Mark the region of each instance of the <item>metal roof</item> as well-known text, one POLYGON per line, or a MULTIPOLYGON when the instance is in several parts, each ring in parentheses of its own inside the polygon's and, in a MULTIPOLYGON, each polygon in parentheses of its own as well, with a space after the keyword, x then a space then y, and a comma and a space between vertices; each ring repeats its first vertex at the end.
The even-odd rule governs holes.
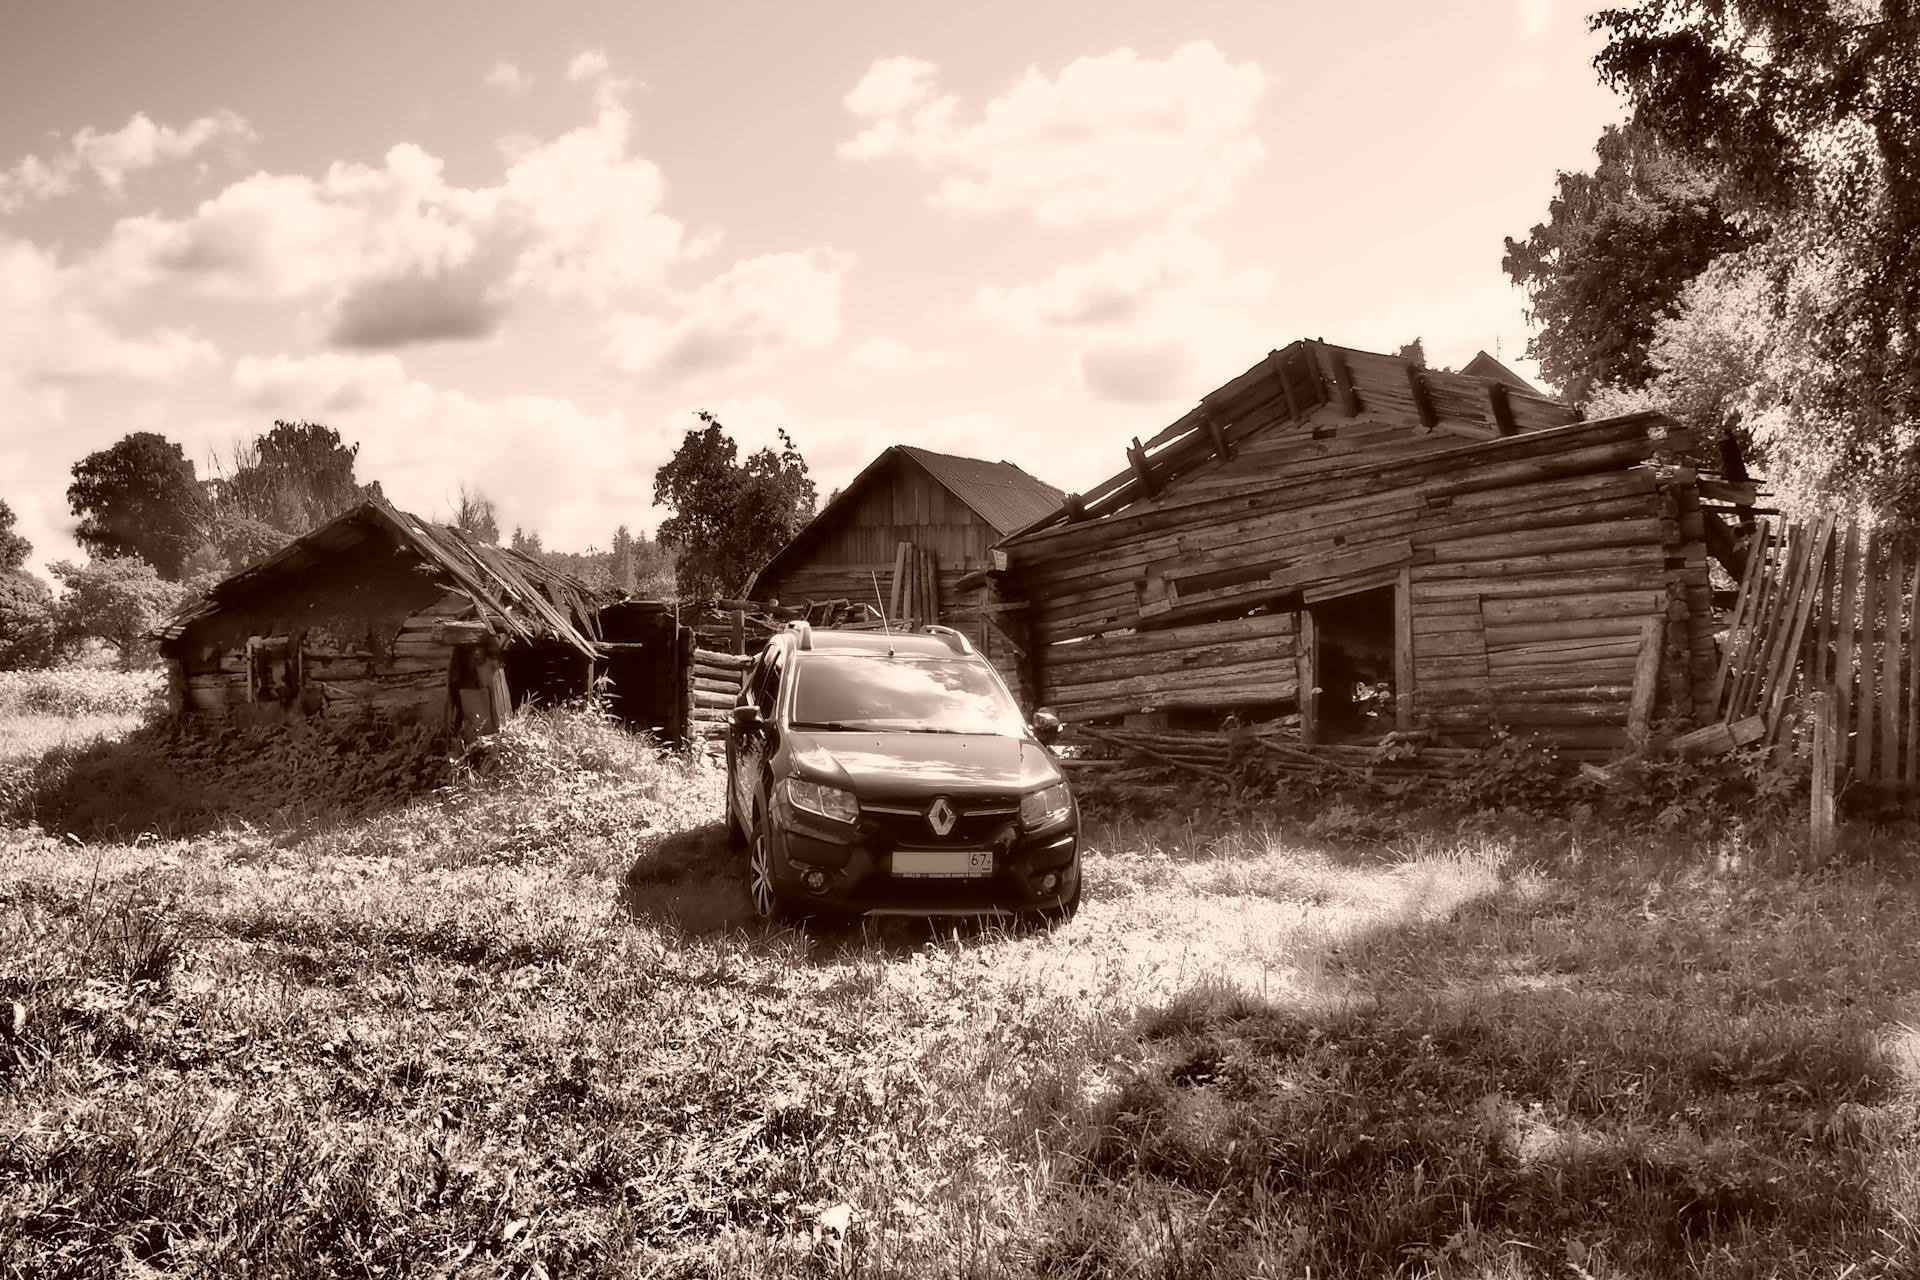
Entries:
POLYGON ((940 453, 910 445, 894 446, 911 458, 1003 535, 1047 514, 1060 505, 1066 493, 1030 475, 1016 465, 1006 461, 992 462, 940 453))
POLYGON ((559 641, 593 657, 599 635, 592 590, 577 579, 520 552, 484 542, 455 527, 432 524, 374 498, 299 537, 269 557, 215 584, 202 598, 187 605, 153 634, 163 642, 179 639, 193 622, 210 617, 266 588, 293 580, 311 567, 373 539, 384 538, 420 557, 449 589, 460 591, 473 601, 479 617, 506 639, 559 641))

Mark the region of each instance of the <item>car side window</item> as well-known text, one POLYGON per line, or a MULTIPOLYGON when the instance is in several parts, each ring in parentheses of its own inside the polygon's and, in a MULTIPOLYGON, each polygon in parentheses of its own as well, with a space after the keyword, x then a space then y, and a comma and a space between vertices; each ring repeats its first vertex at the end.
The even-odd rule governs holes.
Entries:
POLYGON ((777 704, 785 663, 786 652, 783 648, 774 650, 768 660, 755 693, 755 702, 764 717, 771 719, 777 704))

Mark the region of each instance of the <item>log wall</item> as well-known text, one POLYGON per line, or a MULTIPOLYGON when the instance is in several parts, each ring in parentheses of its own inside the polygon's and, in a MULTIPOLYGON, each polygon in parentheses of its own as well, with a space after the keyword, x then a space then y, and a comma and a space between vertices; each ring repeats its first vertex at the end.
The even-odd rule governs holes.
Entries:
POLYGON ((1496 725, 1543 733, 1569 747, 1616 748, 1658 716, 1695 717, 1706 713, 1714 653, 1703 529, 1691 469, 1648 464, 1692 446, 1653 415, 1499 433, 1410 427, 1409 410, 1378 391, 1357 412, 1337 394, 1295 418, 1283 396, 1250 384, 1240 403, 1208 397, 1229 450, 1109 517, 1059 525, 1008 540, 1001 590, 1025 602, 1036 680, 1045 701, 1068 721, 1090 722, 1144 710, 1219 709, 1299 700, 1300 660, 1316 606, 1359 591, 1392 588, 1399 612, 1383 641, 1396 647, 1401 726, 1429 725, 1451 740, 1482 742, 1496 725))

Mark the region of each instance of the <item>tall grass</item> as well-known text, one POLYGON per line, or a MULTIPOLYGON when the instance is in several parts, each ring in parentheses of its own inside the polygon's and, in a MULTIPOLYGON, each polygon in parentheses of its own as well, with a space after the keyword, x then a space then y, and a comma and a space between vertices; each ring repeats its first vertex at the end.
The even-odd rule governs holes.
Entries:
POLYGON ((1092 822, 1086 904, 1059 929, 777 928, 756 924, 718 823, 720 775, 713 761, 659 754, 587 710, 519 718, 445 788, 345 823, 238 826, 190 838, 87 845, 17 828, 0 845, 0 1276, 113 1274, 951 1276, 1528 1275, 1904 1275, 1914 1264, 1915 1047, 1905 1032, 1920 966, 1906 884, 1856 871, 1787 879, 1684 852, 1662 859, 1589 841, 1575 858, 1564 832, 1398 828, 1392 850, 1368 843, 1351 812, 1304 827, 1272 814, 1233 824, 1204 815, 1092 822))

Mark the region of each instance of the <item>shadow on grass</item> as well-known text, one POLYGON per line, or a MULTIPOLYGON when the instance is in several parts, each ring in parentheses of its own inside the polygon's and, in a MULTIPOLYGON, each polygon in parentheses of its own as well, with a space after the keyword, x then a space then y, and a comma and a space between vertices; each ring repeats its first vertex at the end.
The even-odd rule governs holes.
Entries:
POLYGON ((126 734, 57 745, 35 757, 17 758, 0 766, 0 813, 12 821, 39 826, 52 835, 72 834, 90 842, 132 843, 142 838, 188 838, 245 825, 300 832, 372 817, 451 779, 452 765, 444 748, 419 730, 389 730, 357 724, 316 729, 255 729, 190 735, 152 724, 126 734))
POLYGON ((1910 1273, 1920 1241, 1903 1211, 1914 1181, 1913 1118, 1893 1103, 1901 1075, 1882 1047, 1878 1015, 1914 983, 1911 959, 1892 972, 1873 953, 1899 912, 1831 912, 1773 884, 1746 900, 1697 885, 1651 907, 1644 883, 1567 884, 1518 876, 1445 917, 1350 936, 1326 975, 1340 996, 1302 1009, 1259 1001, 1224 986, 1203 986, 1139 1017, 1133 1031, 1146 1065, 1123 1073, 1105 1098, 1066 1109, 1061 1137, 1078 1173, 1058 1184, 1030 1250, 1041 1273, 1091 1276, 1141 1268, 1172 1276, 1315 1274, 1765 1275, 1910 1273))
POLYGON ((697 937, 740 931, 778 935, 794 929, 803 930, 809 943, 804 952, 809 963, 831 966, 855 954, 903 957, 935 939, 966 945, 988 945, 1040 925, 1023 923, 1016 926, 990 917, 884 917, 864 919, 824 913, 777 925, 759 920, 753 911, 745 853, 728 846, 724 819, 665 836, 647 848, 629 869, 620 891, 620 902, 630 914, 697 937))

